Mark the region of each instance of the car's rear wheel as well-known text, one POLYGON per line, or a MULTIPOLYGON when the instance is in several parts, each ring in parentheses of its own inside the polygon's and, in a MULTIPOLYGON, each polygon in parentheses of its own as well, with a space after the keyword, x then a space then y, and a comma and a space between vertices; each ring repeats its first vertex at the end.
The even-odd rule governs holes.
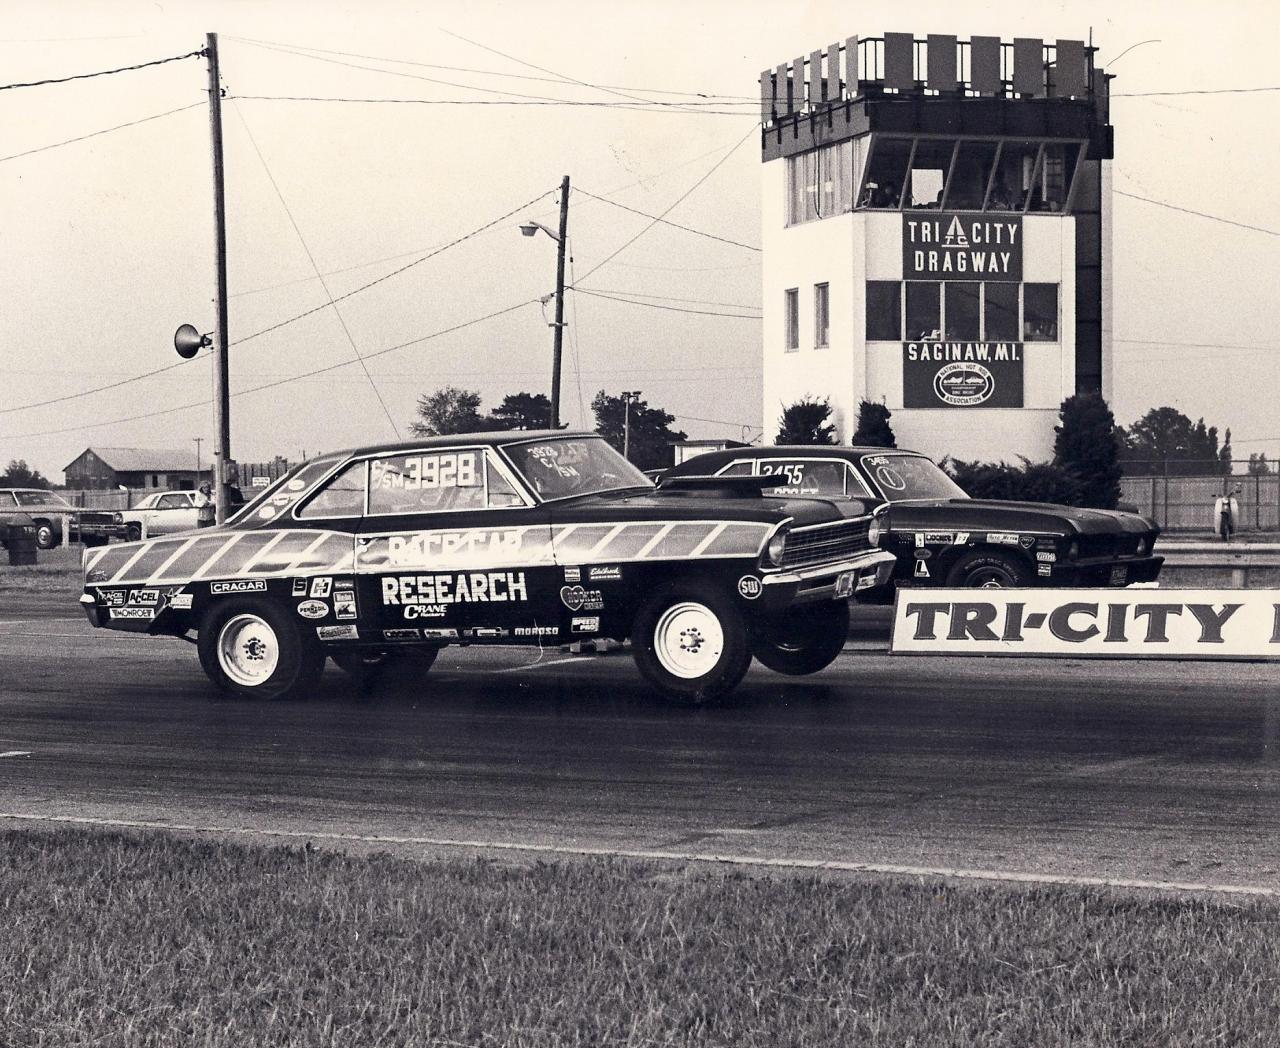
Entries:
POLYGON ((993 550, 977 550, 959 559, 947 575, 947 585, 956 588, 1016 588, 1030 586, 1033 578, 1026 564, 1013 555, 993 550))
POLYGON ((298 625, 278 607, 266 600, 247 598, 217 603, 206 615, 199 630, 198 649, 202 667, 218 689, 237 696, 270 699, 302 695, 314 684, 323 667, 324 653, 313 639, 303 635, 298 625))
POLYGON ((36 541, 39 549, 46 550, 53 548, 56 542, 56 533, 51 523, 47 521, 38 520, 35 522, 36 530, 36 541))
POLYGON ((670 700, 685 705, 701 705, 723 697, 739 683, 749 667, 751 656, 742 615, 729 597, 712 586, 692 583, 665 585, 647 600, 635 617, 631 636, 634 659, 644 678, 670 700))
POLYGON ((815 673, 831 664, 841 652, 848 637, 850 616, 847 600, 817 603, 788 610, 783 618, 776 621, 764 621, 753 625, 751 633, 751 649, 756 659, 768 668, 780 673, 797 676, 815 673))

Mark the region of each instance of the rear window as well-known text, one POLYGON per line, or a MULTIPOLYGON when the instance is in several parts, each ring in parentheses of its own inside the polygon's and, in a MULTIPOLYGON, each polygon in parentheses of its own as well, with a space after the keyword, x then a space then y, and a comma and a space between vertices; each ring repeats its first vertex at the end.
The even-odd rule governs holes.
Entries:
POLYGON ((764 494, 791 497, 860 498, 869 496, 865 486, 853 471, 852 465, 841 459, 769 458, 748 462, 738 461, 720 470, 719 475, 750 473, 763 476, 781 475, 786 478, 786 484, 768 490, 764 494))

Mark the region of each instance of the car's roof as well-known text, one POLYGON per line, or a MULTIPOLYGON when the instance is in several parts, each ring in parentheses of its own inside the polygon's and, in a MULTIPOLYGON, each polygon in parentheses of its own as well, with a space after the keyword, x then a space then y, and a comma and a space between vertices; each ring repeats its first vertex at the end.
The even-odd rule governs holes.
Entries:
POLYGON ((59 492, 49 489, 30 487, 0 487, 0 491, 11 492, 37 492, 43 494, 55 495, 60 498, 64 496, 59 492))
POLYGON ((496 446, 505 444, 561 438, 599 438, 600 434, 591 432, 551 429, 539 430, 519 430, 495 431, 422 437, 413 440, 382 444, 373 444, 316 458, 343 457, 353 457, 379 453, 392 454, 423 448, 462 445, 496 446))
POLYGON ((745 447, 733 448, 704 453, 685 460, 678 468, 683 469, 703 460, 709 462, 726 462, 742 459, 777 458, 836 458, 847 459, 869 454, 921 455, 921 453, 908 449, 865 446, 816 445, 786 445, 780 446, 745 447))

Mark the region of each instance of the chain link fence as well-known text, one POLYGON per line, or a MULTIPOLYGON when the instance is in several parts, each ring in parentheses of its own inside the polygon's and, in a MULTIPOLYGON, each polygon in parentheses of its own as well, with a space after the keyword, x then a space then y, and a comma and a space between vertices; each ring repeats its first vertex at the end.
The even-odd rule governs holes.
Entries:
MULTIPOLYGON (((1141 513, 1154 519, 1164 530, 1172 532, 1214 532, 1217 525, 1214 509, 1216 500, 1227 493, 1233 494, 1239 505, 1234 525, 1239 532, 1280 532, 1280 460, 1233 460, 1231 474, 1185 475, 1197 464, 1173 463, 1168 472, 1123 477, 1121 501, 1137 507, 1141 513)), ((1204 473, 1222 466, 1215 460, 1204 464, 1204 473)))

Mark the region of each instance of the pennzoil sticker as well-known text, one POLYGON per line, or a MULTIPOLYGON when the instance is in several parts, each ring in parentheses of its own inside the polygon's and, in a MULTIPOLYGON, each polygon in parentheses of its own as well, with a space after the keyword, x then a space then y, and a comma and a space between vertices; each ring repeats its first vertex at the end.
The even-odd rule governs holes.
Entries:
POLYGON ((300 603, 297 607, 298 614, 304 618, 313 619, 325 618, 329 611, 328 605, 322 601, 313 599, 309 599, 300 603))

